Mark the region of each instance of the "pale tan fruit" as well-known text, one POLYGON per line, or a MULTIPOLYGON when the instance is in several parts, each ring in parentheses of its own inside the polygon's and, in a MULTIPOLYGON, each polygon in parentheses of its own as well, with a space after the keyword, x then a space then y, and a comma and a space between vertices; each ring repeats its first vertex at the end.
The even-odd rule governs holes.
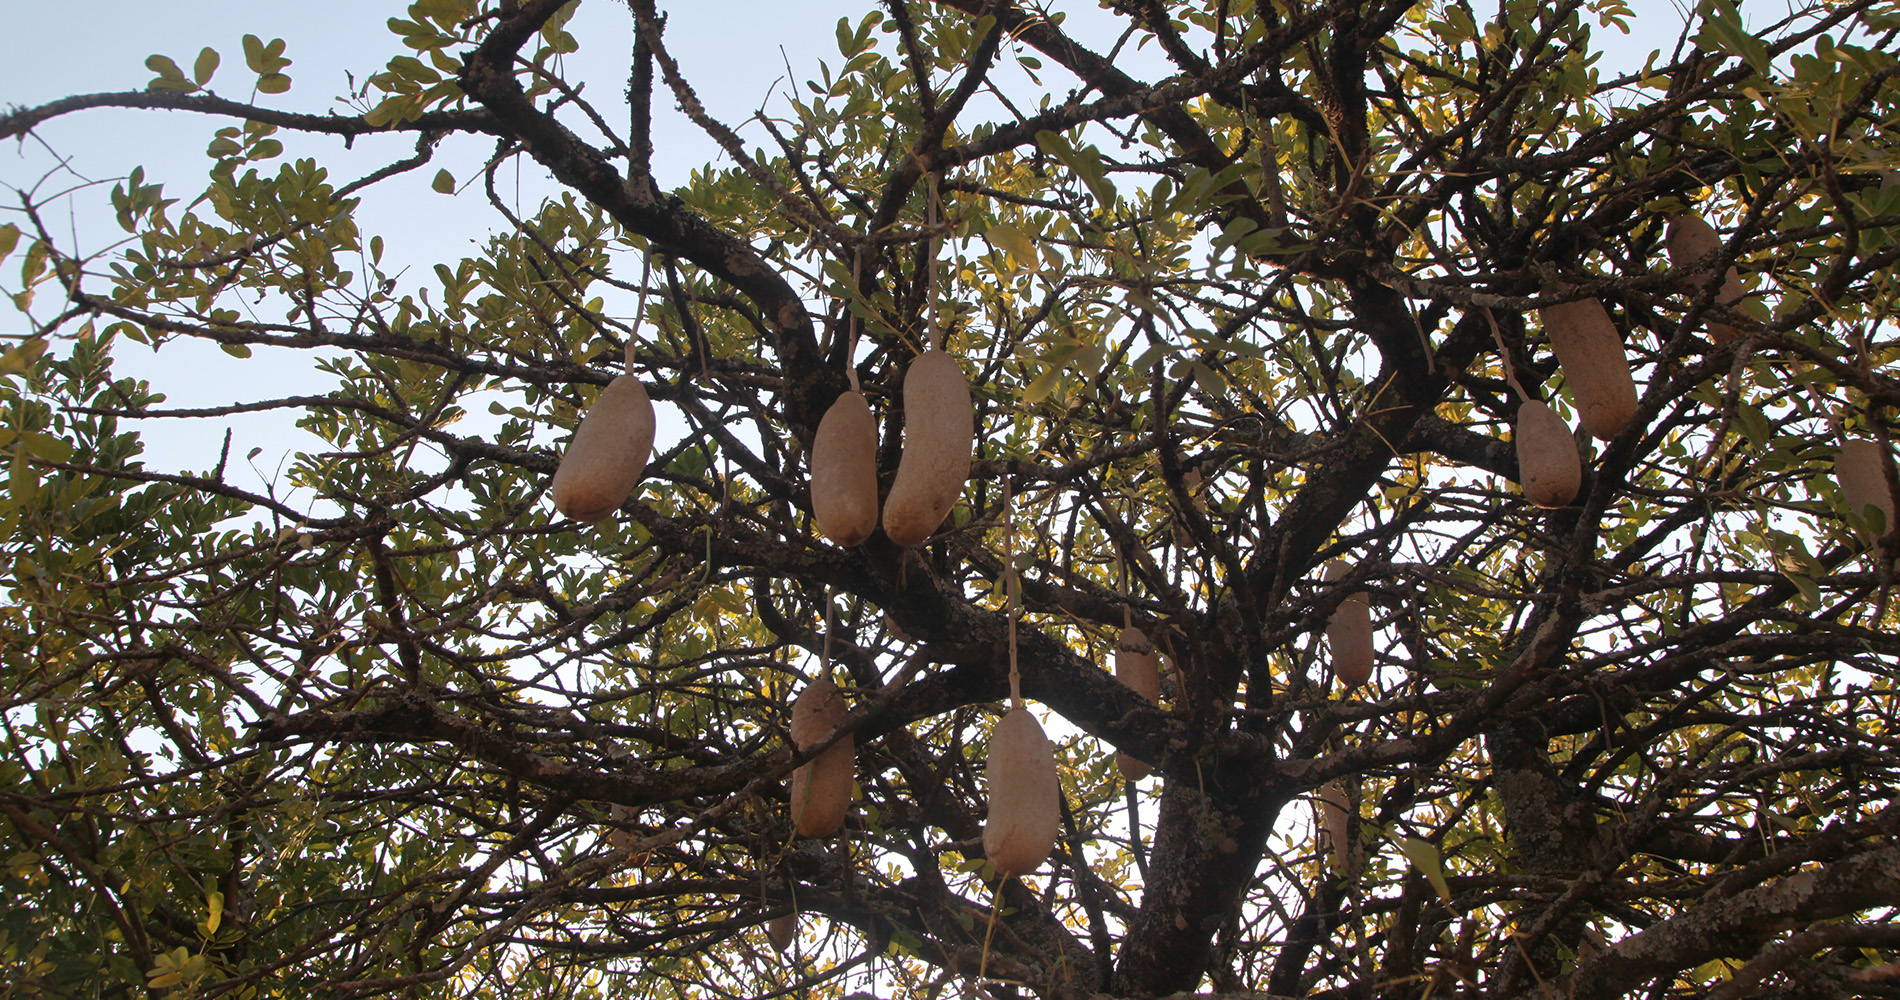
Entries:
POLYGON ((1342 875, 1348 872, 1352 856, 1350 838, 1349 812, 1352 808, 1348 791, 1339 781, 1332 781, 1319 788, 1318 795, 1321 826, 1325 833, 1330 850, 1333 870, 1342 875))
POLYGON ((1887 530, 1894 528, 1895 505, 1886 480, 1881 446, 1877 441, 1857 438, 1844 441, 1835 463, 1835 475, 1843 498, 1852 514, 1863 514, 1869 505, 1883 511, 1887 530))
POLYGON ((968 477, 974 441, 974 419, 968 382, 957 363, 947 353, 932 349, 915 358, 906 374, 903 391, 905 425, 899 466, 883 512, 883 529, 894 543, 907 547, 921 544, 937 529, 959 498, 968 477))
POLYGON ((551 492, 558 511, 574 520, 593 523, 616 511, 637 486, 647 464, 655 432, 655 414, 650 400, 640 381, 632 375, 617 376, 588 409, 567 448, 553 478, 551 492))
POLYGON ((984 853, 994 868, 1003 876, 1023 876, 1036 870, 1050 855, 1059 830, 1061 790, 1052 746, 1039 723, 1024 707, 1015 707, 1005 714, 993 729, 986 767, 989 812, 983 832, 984 853))
MULTIPOLYGON (((1143 631, 1137 628, 1129 627, 1123 629, 1119 636, 1114 658, 1114 672, 1118 680, 1151 702, 1158 702, 1160 693, 1159 656, 1143 631)), ((1129 781, 1138 781, 1152 773, 1150 766, 1142 761, 1118 752, 1116 761, 1121 772, 1129 781)))
POLYGON ((855 546, 870 536, 878 524, 878 490, 876 470, 877 434, 875 420, 863 394, 846 390, 827 411, 818 427, 811 455, 811 495, 813 518, 820 532, 839 546, 855 546))
POLYGON ((1599 300, 1590 298, 1542 308, 1539 315, 1570 387, 1584 429, 1601 440, 1613 439, 1627 424, 1638 408, 1638 399, 1619 332, 1599 300))
MULTIPOLYGON (((1714 229, 1698 215, 1688 213, 1670 218, 1665 237, 1665 247, 1672 264, 1678 268, 1683 268, 1722 249, 1722 239, 1714 229)), ((1731 266, 1726 271, 1722 286, 1715 299, 1717 306, 1731 307, 1739 303, 1745 296, 1737 268, 1731 266)), ((1740 338, 1741 332, 1731 325, 1720 322, 1711 322, 1709 328, 1711 336, 1717 344, 1725 344, 1740 338)))
MULTIPOLYGON (((809 837, 826 837, 840 830, 852 797, 855 758, 854 739, 847 733, 818 756, 793 771, 790 792, 792 814, 799 835, 809 837)), ((844 721, 848 710, 841 693, 828 677, 819 677, 803 690, 793 704, 790 729, 793 745, 802 749, 824 740, 844 721)))
POLYGON ((1582 474, 1581 460, 1575 440, 1568 425, 1545 403, 1533 400, 1520 405, 1515 423, 1514 441, 1519 467, 1519 481, 1525 497, 1537 506, 1549 509, 1561 508, 1571 503, 1580 489, 1582 474))
POLYGON ((768 922, 766 930, 768 941, 776 951, 782 952, 789 948, 796 934, 797 928, 797 917, 788 913, 775 918, 768 922))
POLYGON ((1665 249, 1673 266, 1680 268, 1688 266, 1720 250, 1723 242, 1716 230, 1697 214, 1685 213, 1669 217, 1665 235, 1665 249))
MULTIPOLYGON (((1345 688, 1350 689, 1366 682, 1370 677, 1375 663, 1374 636, 1369 605, 1364 593, 1355 593, 1340 603, 1328 621, 1326 631, 1335 676, 1345 688)), ((1335 561, 1326 568, 1325 579, 1331 581, 1344 576, 1348 569, 1343 562, 1335 561)))

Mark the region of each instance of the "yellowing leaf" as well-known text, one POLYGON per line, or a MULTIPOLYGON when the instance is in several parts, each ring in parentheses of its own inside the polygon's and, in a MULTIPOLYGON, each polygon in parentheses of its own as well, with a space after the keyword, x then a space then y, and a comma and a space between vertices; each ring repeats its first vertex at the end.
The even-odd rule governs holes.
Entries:
POLYGON ((1423 874, 1441 900, 1449 903, 1452 898, 1442 864, 1440 853, 1434 845, 1426 841, 1406 836, 1388 833, 1384 834, 1395 843, 1411 865, 1423 874))
POLYGON ((1045 399, 1053 389, 1061 373, 1061 366, 1051 366, 1046 369, 1024 388, 1021 395, 1024 404, 1033 405, 1045 399))
POLYGON ((1016 227, 1008 224, 999 224, 990 228, 986 234, 988 239, 1006 252, 1018 267, 1036 268, 1039 259, 1033 243, 1026 234, 1016 227))

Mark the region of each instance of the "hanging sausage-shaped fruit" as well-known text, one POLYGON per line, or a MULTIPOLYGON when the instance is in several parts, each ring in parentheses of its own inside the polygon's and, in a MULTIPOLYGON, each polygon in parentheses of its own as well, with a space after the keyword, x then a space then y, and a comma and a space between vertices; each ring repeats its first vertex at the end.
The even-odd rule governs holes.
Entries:
MULTIPOLYGON (((819 838, 830 836, 841 828, 851 800, 855 760, 854 739, 847 733, 814 759, 802 765, 792 773, 790 792, 792 815, 800 836, 819 838)), ((790 726, 792 742, 801 750, 824 740, 845 720, 847 709, 841 693, 829 676, 821 676, 810 683, 794 702, 790 726)))
POLYGON ((1582 468, 1578 447, 1569 427, 1545 402, 1530 400, 1520 405, 1514 427, 1514 441, 1519 469, 1519 482, 1525 497, 1540 508, 1554 509, 1566 506, 1574 500, 1581 486, 1582 468))
POLYGON ((589 407, 568 446, 554 476, 551 491, 557 510, 576 521, 595 523, 618 509, 632 493, 644 473, 655 435, 655 413, 641 381, 629 373, 616 377, 589 407))
POLYGON ((1834 465, 1835 476, 1843 499, 1851 514, 1864 515, 1869 505, 1883 512, 1887 531, 1893 528, 1896 507, 1885 474, 1880 442, 1863 438, 1850 438, 1843 442, 1834 465))
MULTIPOLYGON (((1335 676, 1344 688, 1350 689, 1364 683, 1370 678, 1375 662, 1374 636, 1369 605, 1363 592, 1355 592, 1340 603, 1330 617, 1325 629, 1335 676)), ((1329 582, 1344 577, 1349 570, 1343 562, 1335 561, 1326 568, 1324 579, 1329 582)))
POLYGON ((830 406, 819 425, 812 449, 810 486, 813 518, 819 531, 836 544, 847 547, 861 543, 871 535, 878 524, 878 505, 876 463, 877 435, 875 420, 863 394, 848 389, 830 406))
POLYGON ((994 868, 1004 877, 1027 875, 1040 867, 1052 851, 1060 826, 1060 785, 1052 745, 1034 716, 1020 703, 1008 711, 994 728, 985 768, 990 809, 983 830, 984 853, 994 868))
POLYGON ((1638 398, 1620 333, 1599 300, 1590 298, 1545 307, 1538 312, 1573 396, 1583 428, 1598 439, 1611 440, 1625 427, 1638 408, 1638 398))
POLYGON ((969 385, 958 363, 944 351, 934 348, 918 356, 907 371, 903 387, 904 420, 903 443, 898 469, 883 511, 883 529, 894 543, 908 547, 921 544, 938 528, 959 499, 969 474, 974 443, 974 420, 969 385))
MULTIPOLYGON (((1672 217, 1668 222, 1665 238, 1665 249, 1673 266, 1683 268, 1720 250, 1723 244, 1721 237, 1705 220, 1695 213, 1685 213, 1672 217)), ((1731 308, 1741 302, 1745 295, 1736 266, 1730 266, 1725 272, 1722 286, 1715 299, 1716 306, 1731 308)), ((1740 338, 1741 332, 1731 325, 1717 320, 1709 323, 1710 335, 1717 345, 1723 345, 1740 338)), ((1708 272, 1696 272, 1696 277, 1705 277, 1708 272)))

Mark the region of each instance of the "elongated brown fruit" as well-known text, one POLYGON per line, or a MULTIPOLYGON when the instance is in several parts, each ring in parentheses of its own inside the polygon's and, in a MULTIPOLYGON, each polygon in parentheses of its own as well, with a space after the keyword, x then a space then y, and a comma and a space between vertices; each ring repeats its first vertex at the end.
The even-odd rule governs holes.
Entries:
POLYGON ((1620 334, 1599 299, 1590 298, 1543 308, 1540 317, 1574 397, 1583 428, 1601 440, 1611 440, 1624 428, 1638 407, 1638 399, 1620 334))
MULTIPOLYGON (((793 771, 790 790, 792 816, 800 836, 824 838, 840 830, 851 800, 855 758, 854 739, 847 733, 817 757, 793 771)), ((812 681, 793 703, 790 728, 793 745, 802 749, 826 739, 844 720, 848 710, 840 691, 827 676, 812 681)))
POLYGON ((833 403, 820 422, 812 448, 810 485, 813 516, 819 531, 836 544, 848 547, 862 543, 876 529, 878 518, 876 463, 877 434, 874 417, 863 394, 847 390, 833 403))
POLYGON ((768 922, 766 930, 768 941, 777 952, 784 952, 791 944, 797 932, 797 915, 788 913, 775 918, 768 922))
POLYGON ((907 372, 903 388, 904 426, 902 453, 893 485, 884 505, 883 527, 893 543, 908 547, 920 544, 934 532, 957 502, 968 477, 974 441, 974 419, 968 382, 954 359, 943 351, 932 349, 915 358, 907 372))
MULTIPOLYGON (((1665 247, 1672 264, 1682 269, 1722 249, 1722 238, 1699 214, 1687 213, 1670 218, 1665 237, 1665 247)), ((1730 266, 1724 276, 1723 284, 1715 299, 1717 306, 1733 307, 1745 297, 1737 268, 1730 266)), ((1740 338, 1741 332, 1731 325, 1712 321, 1709 325, 1710 336, 1719 346, 1740 338)))
POLYGON ((1533 400, 1520 405, 1515 423, 1514 441, 1519 467, 1519 481, 1525 497, 1537 506, 1549 509, 1561 508, 1571 503, 1580 489, 1582 472, 1581 460, 1575 440, 1568 425, 1545 403, 1533 400))
POLYGON ((989 808, 983 834, 984 854, 1002 876, 1018 876, 1032 873, 1047 859, 1055 843, 1060 823, 1060 785, 1051 744, 1037 720, 1024 707, 1015 707, 1005 714, 993 730, 986 768, 989 808))
POLYGON ((1857 515, 1864 514, 1866 507, 1871 505, 1881 510, 1885 518, 1885 528, 1890 531, 1894 527, 1895 505, 1886 480, 1880 443, 1869 439, 1849 439, 1843 443, 1835 463, 1835 475, 1842 495, 1850 512, 1857 515))
POLYGON ((588 409, 567 448, 553 478, 551 492, 558 511, 574 520, 593 523, 617 510, 637 486, 647 464, 655 432, 655 417, 652 404, 640 381, 632 375, 620 375, 613 380, 588 409))
MULTIPOLYGON (((1116 679, 1151 702, 1158 702, 1160 693, 1159 656, 1142 629, 1130 627, 1123 629, 1119 636, 1114 658, 1114 668, 1116 679)), ((1117 762, 1121 772, 1129 781, 1138 781, 1152 773, 1150 765, 1118 751, 1117 762)))
POLYGON ((1333 870, 1342 876, 1348 872, 1352 855, 1351 851, 1349 813, 1351 808, 1350 797, 1345 787, 1340 782, 1332 781, 1321 787, 1318 794, 1321 825, 1326 834, 1330 849, 1333 870))
MULTIPOLYGON (((1375 663, 1374 638, 1369 605, 1364 593, 1355 593, 1340 603, 1328 620, 1326 634, 1335 675, 1344 688, 1350 689, 1366 682, 1370 677, 1375 663)), ((1344 562, 1336 561, 1328 565, 1324 577, 1328 582, 1343 577, 1348 570, 1344 562)))

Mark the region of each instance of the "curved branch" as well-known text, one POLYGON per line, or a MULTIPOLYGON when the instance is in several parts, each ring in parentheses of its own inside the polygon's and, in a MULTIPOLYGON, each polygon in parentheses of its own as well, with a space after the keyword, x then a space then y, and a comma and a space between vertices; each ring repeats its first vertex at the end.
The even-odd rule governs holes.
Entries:
POLYGON ((508 134, 495 116, 484 110, 444 111, 426 113, 412 120, 384 125, 372 125, 358 115, 314 114, 281 111, 200 93, 185 94, 163 91, 124 91, 72 96, 30 108, 20 108, 0 118, 0 139, 22 136, 40 123, 56 117, 97 108, 117 108, 183 111, 255 121, 305 132, 334 135, 350 139, 360 135, 401 132, 473 132, 504 136, 508 134))
POLYGON ((515 76, 516 50, 569 0, 533 0, 505 18, 467 59, 458 81, 467 95, 483 104, 524 147, 562 182, 611 214, 621 225, 652 240, 659 248, 688 260, 726 282, 757 304, 768 324, 784 377, 780 388, 790 422, 801 434, 813 434, 825 406, 843 389, 843 377, 821 362, 811 315, 794 288, 746 242, 699 217, 676 198, 665 197, 649 177, 639 177, 630 185, 599 150, 585 143, 550 114, 535 106, 515 76))

